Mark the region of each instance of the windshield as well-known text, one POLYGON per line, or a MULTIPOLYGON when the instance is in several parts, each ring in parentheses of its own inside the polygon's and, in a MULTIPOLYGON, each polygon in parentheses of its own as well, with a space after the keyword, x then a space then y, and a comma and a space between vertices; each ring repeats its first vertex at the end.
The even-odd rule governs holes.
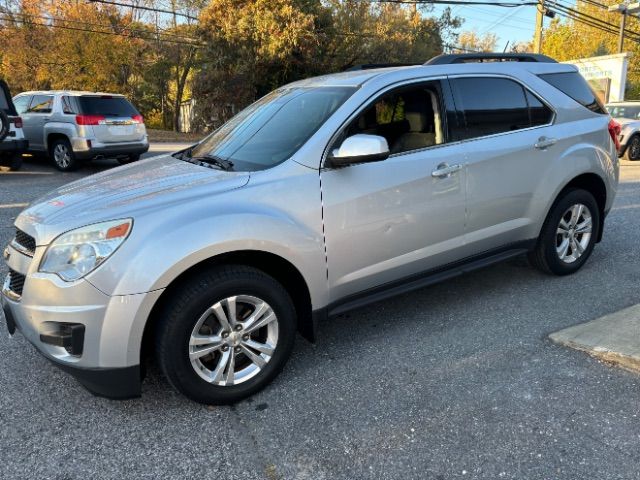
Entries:
POLYGON ((640 105, 636 106, 609 105, 607 104, 607 109, 613 118, 618 118, 633 119, 635 120, 640 119, 640 105))
POLYGON ((239 113, 193 148, 188 155, 192 157, 212 157, 231 162, 235 171, 255 171, 272 167, 291 157, 350 95, 356 90, 352 87, 318 87, 310 88, 294 87, 276 90, 262 98, 239 113))

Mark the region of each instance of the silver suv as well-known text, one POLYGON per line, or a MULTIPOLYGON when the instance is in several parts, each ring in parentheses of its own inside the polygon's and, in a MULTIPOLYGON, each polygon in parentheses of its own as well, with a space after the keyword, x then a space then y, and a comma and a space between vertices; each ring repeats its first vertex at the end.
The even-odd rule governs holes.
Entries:
POLYGON ((614 201, 619 177, 614 124, 575 68, 538 55, 498 56, 511 62, 474 62, 497 57, 442 56, 420 66, 363 70, 308 79, 282 87, 251 105, 198 144, 182 152, 100 173, 60 188, 30 205, 15 221, 16 235, 4 253, 9 269, 1 298, 10 332, 19 329, 48 359, 71 373, 94 393, 115 398, 139 396, 144 353, 152 352, 171 385, 199 403, 233 403, 261 389, 280 372, 290 354, 297 331, 313 341, 318 320, 527 252, 533 265, 550 274, 569 275, 582 267, 603 235, 604 220, 614 201))
POLYGON ((626 156, 627 160, 635 161, 640 160, 640 101, 628 101, 624 102, 613 102, 606 105, 606 107, 611 116, 621 125, 621 131, 619 137, 619 145, 618 152, 620 157, 626 156))
POLYGON ((105 157, 117 158, 121 164, 137 161, 149 148, 146 130, 142 116, 124 96, 115 94, 68 91, 38 91, 19 94, 13 100, 17 110, 23 121, 24 134, 29 143, 29 148, 33 153, 47 153, 60 171, 70 171, 77 168, 81 161, 105 157))

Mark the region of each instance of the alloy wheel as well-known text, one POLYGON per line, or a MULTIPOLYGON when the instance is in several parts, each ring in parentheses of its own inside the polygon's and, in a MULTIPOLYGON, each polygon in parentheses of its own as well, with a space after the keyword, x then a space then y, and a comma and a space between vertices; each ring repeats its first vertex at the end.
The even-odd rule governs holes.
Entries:
POLYGON ((199 318, 190 336, 188 348, 189 359, 194 370, 204 380, 215 385, 226 386, 240 384, 256 376, 272 358, 278 342, 278 320, 271 306, 263 300, 253 296, 239 295, 225 298, 207 309, 199 318))
POLYGON ((629 147, 629 158, 632 160, 638 160, 640 157, 640 138, 636 136, 632 139, 630 146, 629 147))
POLYGON ((54 148, 53 154, 55 163, 61 168, 68 168, 71 162, 71 158, 68 150, 66 146, 59 143, 54 148))
POLYGON ((569 264, 578 260, 583 254, 588 247, 591 240, 593 225, 592 214, 588 207, 583 204, 579 203, 573 205, 567 209, 560 219, 557 229, 556 236, 556 251, 560 260, 569 264))

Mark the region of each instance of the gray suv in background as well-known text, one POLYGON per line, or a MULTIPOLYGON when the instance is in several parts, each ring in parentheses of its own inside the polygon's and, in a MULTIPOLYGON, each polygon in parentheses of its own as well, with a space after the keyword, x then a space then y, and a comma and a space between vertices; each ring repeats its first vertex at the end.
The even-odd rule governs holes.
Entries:
MULTIPOLYGON (((605 217, 612 207, 618 185, 617 129, 576 68, 538 55, 502 55, 438 56, 424 65, 355 71, 309 79, 284 86, 255 102, 192 148, 107 171, 64 186, 33 203, 15 219, 16 234, 4 254, 9 269, 0 298, 10 333, 17 329, 48 358, 95 393, 119 399, 140 395, 144 358, 151 352, 172 386, 196 401, 212 404, 235 402, 263 388, 281 371, 292 350, 296 331, 311 340, 320 320, 522 254, 544 273, 570 275, 582 267, 603 235, 605 217)), ((382 339, 388 349, 393 336, 382 339)), ((359 327, 345 323, 350 332, 359 327)))
POLYGON ((77 168, 81 161, 105 157, 116 158, 122 164, 138 160, 140 155, 148 151, 149 145, 143 118, 131 103, 122 95, 71 91, 39 91, 21 93, 12 99, 16 108, 23 121, 23 130, 31 152, 47 154, 60 171, 70 171, 77 168))

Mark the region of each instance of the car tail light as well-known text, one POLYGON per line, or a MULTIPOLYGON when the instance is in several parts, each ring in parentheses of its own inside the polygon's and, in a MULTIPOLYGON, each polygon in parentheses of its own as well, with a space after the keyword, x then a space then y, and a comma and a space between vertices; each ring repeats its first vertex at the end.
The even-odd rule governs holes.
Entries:
POLYGON ((135 115, 133 115, 132 118, 136 123, 143 123, 143 116, 139 114, 135 115))
POLYGON ((23 127, 23 123, 21 117, 13 117, 10 119, 10 123, 13 123, 16 129, 17 128, 21 128, 23 127))
POLYGON ((619 136, 621 132, 621 125, 617 122, 615 120, 611 119, 608 125, 608 130, 611 137, 615 145, 617 150, 620 150, 619 136))
POLYGON ((101 115, 76 115, 76 123, 79 125, 99 125, 101 121, 104 121, 106 117, 101 115))

